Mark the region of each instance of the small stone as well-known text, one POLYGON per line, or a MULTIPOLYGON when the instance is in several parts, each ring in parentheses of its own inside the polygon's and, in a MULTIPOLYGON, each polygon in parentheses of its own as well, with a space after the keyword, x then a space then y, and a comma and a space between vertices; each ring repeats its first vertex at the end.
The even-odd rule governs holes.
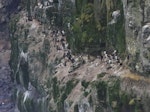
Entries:
POLYGON ((134 105, 135 104, 135 100, 133 99, 131 99, 129 103, 129 105, 134 105))
POLYGON ((3 6, 1 2, 0 4, 0 8, 3 8, 3 6))
POLYGON ((117 101, 112 101, 112 107, 115 108, 117 107, 117 101))
POLYGON ((5 67, 0 68, 3 70, 4 70, 7 68, 5 67))

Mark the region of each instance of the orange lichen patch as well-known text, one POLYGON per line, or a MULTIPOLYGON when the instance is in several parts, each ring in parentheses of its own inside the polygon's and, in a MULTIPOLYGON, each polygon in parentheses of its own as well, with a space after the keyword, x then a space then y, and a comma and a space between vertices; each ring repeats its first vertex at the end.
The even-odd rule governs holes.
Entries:
POLYGON ((144 77, 145 76, 140 76, 140 75, 129 72, 129 73, 126 74, 121 77, 125 78, 129 78, 133 80, 139 81, 140 80, 145 81, 149 83, 150 83, 150 78, 144 77))
POLYGON ((125 77, 123 78, 130 78, 137 81, 142 79, 144 78, 140 76, 135 74, 127 74, 123 76, 125 77))

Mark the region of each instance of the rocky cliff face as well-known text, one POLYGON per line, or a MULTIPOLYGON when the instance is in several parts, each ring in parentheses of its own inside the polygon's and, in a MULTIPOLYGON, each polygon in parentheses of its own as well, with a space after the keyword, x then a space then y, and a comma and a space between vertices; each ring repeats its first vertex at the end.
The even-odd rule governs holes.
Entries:
POLYGON ((11 19, 10 24, 10 34, 12 50, 10 64, 12 71, 12 79, 18 84, 15 95, 18 111, 22 112, 114 112, 150 112, 149 103, 150 94, 149 63, 149 38, 150 34, 149 29, 149 9, 150 5, 148 0, 142 1, 131 1, 102 0, 98 1, 84 0, 83 1, 77 0, 73 1, 67 0, 61 1, 63 0, 35 1, 30 0, 26 1, 23 1, 26 7, 24 8, 11 19), (139 71, 142 75, 135 74, 135 71, 139 71), (146 79, 143 75, 147 75, 146 79))
POLYGON ((14 14, 17 10, 18 3, 17 3, 18 1, 16 0, 16 4, 14 4, 15 0, 0 0, 0 112, 14 112, 15 110, 15 102, 12 98, 14 89, 14 84, 11 79, 10 76, 10 68, 8 64, 8 62, 10 58, 10 46, 8 25, 10 18, 10 16, 14 14))
POLYGON ((150 34, 149 30, 150 28, 149 24, 150 20, 150 3, 148 0, 144 1, 143 0, 131 1, 123 0, 124 8, 124 13, 126 21, 125 23, 126 31, 126 35, 127 49, 130 55, 130 66, 137 71, 145 74, 149 75, 150 65, 150 50, 149 52, 150 46, 149 47, 150 38, 150 34))
POLYGON ((17 11, 17 8, 19 4, 20 0, 4 0, 6 1, 1 0, 0 3, 0 39, 5 39, 9 37, 8 24, 8 23, 10 19, 10 15, 17 11))

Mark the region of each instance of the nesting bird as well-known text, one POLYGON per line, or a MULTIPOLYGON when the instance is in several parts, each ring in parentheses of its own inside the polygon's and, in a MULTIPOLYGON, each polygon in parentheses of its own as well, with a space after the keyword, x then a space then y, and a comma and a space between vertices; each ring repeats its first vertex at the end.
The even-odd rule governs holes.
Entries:
POLYGON ((117 51, 115 49, 112 54, 115 55, 116 55, 117 51))
POLYGON ((107 23, 109 24, 113 24, 116 23, 118 18, 120 15, 120 10, 115 10, 117 11, 113 11, 112 15, 112 19, 111 22, 107 23))
POLYGON ((109 58, 107 52, 105 50, 103 53, 103 60, 106 62, 108 59, 109 58))
POLYGON ((68 23, 67 24, 68 29, 72 29, 71 28, 70 22, 68 23))
POLYGON ((50 3, 53 3, 53 0, 49 0, 50 3))
POLYGON ((43 6, 39 1, 38 6, 40 8, 40 10, 43 6))
POLYGON ((108 58, 108 56, 106 52, 107 51, 102 52, 104 53, 104 57, 107 58, 108 58))
POLYGON ((144 41, 145 45, 149 40, 150 42, 150 23, 148 23, 142 27, 142 38, 144 38, 145 42, 144 41))
POLYGON ((150 36, 145 40, 149 41, 150 40, 150 36))
POLYGON ((65 31, 63 29, 61 32, 62 36, 65 36, 65 31))
POLYGON ((135 23, 134 22, 130 20, 128 26, 129 28, 134 29, 135 27, 135 23))
POLYGON ((117 19, 120 15, 120 10, 115 10, 117 11, 113 11, 112 16, 114 20, 118 20, 117 19))
POLYGON ((150 27, 150 23, 148 23, 142 27, 142 31, 144 31, 150 27))
POLYGON ((28 91, 25 91, 23 101, 24 104, 25 102, 28 98, 30 98, 30 93, 32 92, 28 91))
POLYGON ((148 23, 142 27, 142 34, 145 35, 145 34, 149 35, 150 27, 150 23, 148 23))
POLYGON ((26 63, 28 60, 28 53, 24 53, 22 49, 20 56, 21 60, 23 58, 25 61, 26 63))

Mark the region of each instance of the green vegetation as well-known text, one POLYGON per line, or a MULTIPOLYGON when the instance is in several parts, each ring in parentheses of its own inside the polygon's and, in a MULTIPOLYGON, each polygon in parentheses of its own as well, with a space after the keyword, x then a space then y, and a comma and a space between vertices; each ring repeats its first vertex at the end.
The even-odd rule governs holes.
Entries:
POLYGON ((135 56, 129 57, 132 59, 129 59, 133 61, 129 63, 129 65, 135 73, 136 69, 135 67, 137 63, 137 62, 139 59, 140 51, 138 50, 135 54, 135 56))
POLYGON ((33 112, 34 110, 34 104, 33 100, 29 98, 30 99, 27 99, 24 103, 25 112, 33 112))
POLYGON ((103 72, 97 75, 97 77, 98 79, 103 77, 108 73, 105 72, 103 72))
POLYGON ((63 86, 61 90, 62 90, 60 94, 61 94, 60 98, 57 103, 57 105, 58 111, 63 110, 64 110, 64 102, 65 100, 71 92, 74 87, 75 87, 78 82, 79 81, 73 79, 71 80, 70 80, 63 86))
POLYGON ((23 95, 19 90, 18 95, 18 96, 16 100, 18 102, 17 105, 18 109, 23 112, 23 110, 24 112, 22 103, 23 99, 23 95))
POLYGON ((11 42, 11 51, 12 51, 10 55, 10 59, 9 64, 11 68, 13 71, 12 75, 11 73, 11 78, 14 82, 15 79, 17 83, 20 83, 19 79, 19 75, 17 72, 16 76, 13 76, 15 73, 17 69, 19 52, 18 41, 18 36, 20 36, 16 34, 17 28, 17 23, 19 19, 19 15, 16 15, 10 20, 9 25, 9 29, 10 33, 9 37, 11 42))
POLYGON ((97 95, 99 102, 103 102, 100 104, 104 107, 106 107, 107 103, 106 104, 107 100, 106 102, 107 96, 107 83, 103 81, 99 81, 96 85, 97 93, 97 95))
POLYGON ((86 91, 84 91, 84 96, 87 97, 88 96, 90 92, 86 91))
MULTIPOLYGON (((22 66, 21 64, 22 77, 23 81, 23 86, 27 89, 28 89, 29 77, 28 65, 29 64, 25 62, 22 66)), ((19 75, 21 75, 20 73, 19 75)))
POLYGON ((74 107, 74 112, 79 112, 78 106, 77 103, 74 107))
POLYGON ((88 88, 89 82, 86 82, 84 79, 81 83, 81 84, 86 90, 87 86, 88 88))
POLYGON ((27 0, 26 6, 27 5, 28 18, 29 21, 32 21, 31 8, 31 0, 27 0))
POLYGON ((123 5, 121 0, 115 1, 116 0, 109 1, 111 0, 105 0, 100 1, 94 0, 95 1, 87 0, 75 0, 75 6, 71 5, 73 4, 66 0, 65 0, 63 5, 61 6, 61 10, 58 10, 58 5, 59 4, 55 3, 54 7, 49 7, 51 8, 46 9, 46 16, 50 23, 61 29, 62 29, 62 26, 66 31, 67 36, 67 40, 69 43, 70 48, 72 49, 74 53, 78 53, 82 52, 91 54, 96 53, 94 54, 98 53, 103 50, 108 50, 117 49, 121 55, 122 56, 124 55, 125 49, 125 39, 124 18, 123 5), (114 10, 120 10, 121 14, 121 15, 118 19, 117 23, 112 25, 108 25, 108 23, 112 20, 112 16, 111 15, 114 10), (71 24, 70 28, 66 27, 69 22, 71 24))
POLYGON ((97 96, 100 104, 96 107, 96 111, 94 112, 99 112, 100 109, 102 112, 107 108, 111 109, 112 110, 114 111, 112 112, 120 112, 129 110, 133 112, 141 112, 143 108, 143 105, 140 99, 139 101, 139 98, 135 97, 134 94, 127 94, 123 91, 120 90, 120 80, 116 79, 111 79, 111 81, 104 82, 104 81, 95 82, 95 84, 97 92, 97 96))
POLYGON ((58 3, 56 2, 54 2, 54 7, 50 7, 46 9, 46 16, 50 24, 55 26, 59 28, 61 28, 63 23, 63 13, 60 12, 60 10, 58 10, 58 3))
POLYGON ((44 39, 43 46, 42 44, 42 49, 40 49, 38 57, 39 57, 39 59, 43 65, 42 67, 44 68, 41 70, 44 70, 48 65, 47 61, 48 57, 49 52, 50 54, 50 43, 48 39, 44 39))
POLYGON ((43 46, 43 51, 47 54, 51 53, 50 52, 50 43, 48 39, 44 39, 43 46))
POLYGON ((57 80, 57 78, 55 76, 52 80, 53 93, 53 97, 55 102, 57 102, 58 97, 60 96, 58 83, 57 80))
POLYGON ((93 100, 91 94, 88 99, 89 104, 92 106, 93 104, 93 100))
POLYGON ((64 101, 71 92, 73 88, 74 88, 78 81, 73 79, 71 80, 69 80, 66 84, 62 92, 62 95, 60 99, 61 99, 61 102, 65 102, 64 101))
POLYGON ((79 52, 84 52, 88 53, 86 52, 92 53, 98 50, 100 50, 100 38, 101 32, 98 31, 103 29, 99 28, 102 26, 99 24, 97 25, 99 25, 98 29, 96 25, 97 23, 94 18, 94 13, 93 4, 89 4, 91 3, 88 4, 83 7, 80 15, 75 18, 78 19, 74 21, 72 31, 73 32, 70 39, 69 38, 70 47, 74 50, 72 51, 79 52))
POLYGON ((74 15, 74 16, 71 17, 74 18, 72 22, 72 33, 69 33, 67 39, 70 45, 71 49, 75 52, 79 53, 81 52, 90 53, 92 54, 100 51, 106 49, 106 50, 117 49, 121 55, 124 55, 125 47, 125 37, 124 20, 123 9, 123 5, 121 0, 117 1, 108 1, 110 0, 102 1, 97 1, 95 0, 91 2, 90 0, 85 0, 79 1, 81 0, 76 0, 75 4, 76 8, 74 15), (118 10, 118 8, 121 12, 121 15, 116 24, 110 25, 108 25, 112 18, 111 15, 114 10, 118 10))

